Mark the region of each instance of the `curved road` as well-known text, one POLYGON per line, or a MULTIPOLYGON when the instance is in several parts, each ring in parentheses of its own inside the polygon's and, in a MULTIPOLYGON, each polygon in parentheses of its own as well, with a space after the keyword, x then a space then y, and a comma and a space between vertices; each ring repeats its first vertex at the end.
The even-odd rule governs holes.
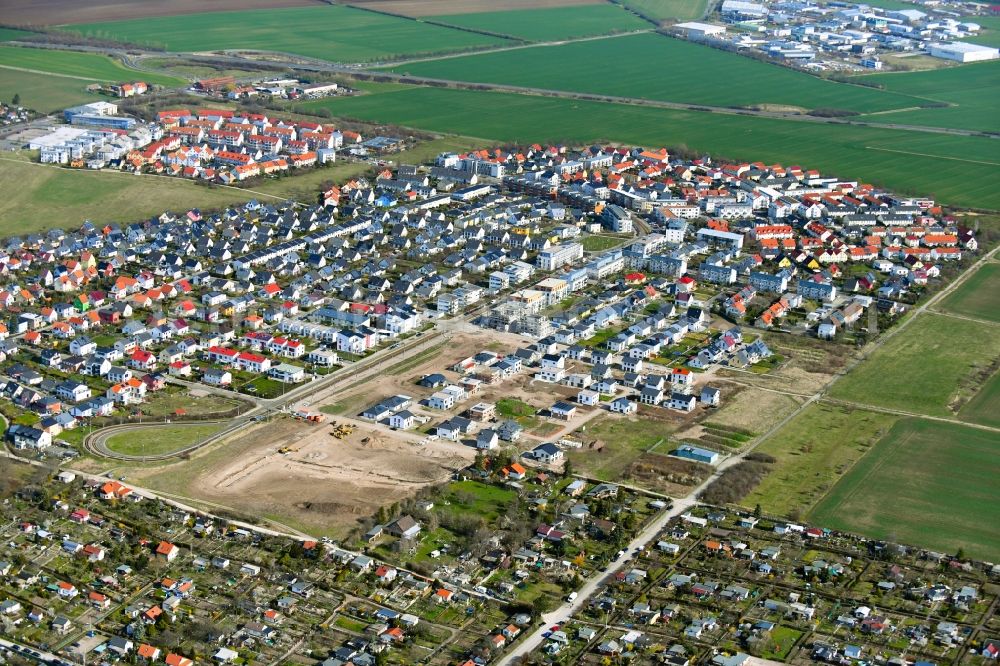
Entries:
POLYGON ((227 437, 265 418, 270 414, 284 411, 295 402, 307 398, 312 402, 327 396, 343 382, 357 383, 383 371, 387 363, 398 363, 418 354, 450 337, 447 333, 441 330, 436 330, 400 343, 398 347, 385 349, 370 357, 344 367, 326 376, 299 386, 274 399, 258 398, 220 389, 213 389, 204 385, 172 379, 172 383, 176 383, 200 390, 205 390, 246 401, 248 397, 256 406, 237 417, 224 420, 188 421, 165 424, 152 422, 140 423, 128 423, 105 427, 88 434, 83 441, 84 448, 91 454, 105 458, 127 462, 145 462, 166 460, 188 454, 227 437), (106 439, 116 434, 158 427, 184 425, 202 425, 211 423, 230 423, 229 427, 189 446, 170 452, 146 456, 117 453, 107 448, 106 439))

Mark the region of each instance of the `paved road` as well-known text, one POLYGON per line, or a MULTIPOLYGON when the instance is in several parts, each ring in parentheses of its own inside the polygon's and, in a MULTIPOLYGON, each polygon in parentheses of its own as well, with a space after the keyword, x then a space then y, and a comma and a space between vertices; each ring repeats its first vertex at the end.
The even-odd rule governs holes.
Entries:
MULTIPOLYGON (((240 416, 226 421, 231 425, 221 431, 185 448, 173 452, 147 456, 122 454, 109 450, 104 444, 109 436, 131 430, 166 425, 157 423, 132 423, 110 426, 88 434, 83 441, 83 445, 90 453, 107 458, 122 461, 144 462, 162 460, 183 456, 229 436, 258 422, 269 414, 285 411, 295 403, 308 398, 308 404, 321 400, 347 383, 354 384, 365 380, 384 371, 385 367, 407 360, 448 339, 450 335, 443 331, 429 331, 421 336, 399 343, 399 347, 382 350, 372 356, 346 366, 330 374, 297 387, 274 399, 251 398, 255 406, 240 416)), ((246 401, 247 395, 215 388, 213 392, 246 401)), ((206 385, 174 380, 193 389, 207 390, 206 385)), ((195 425, 214 421, 180 422, 195 425)))
POLYGON ((727 469, 741 462, 758 447, 773 436, 787 423, 815 402, 824 398, 828 390, 837 380, 906 327, 917 317, 963 284, 971 275, 1000 251, 998 246, 978 260, 950 284, 913 311, 910 317, 888 331, 871 344, 866 352, 847 365, 842 371, 830 379, 822 389, 810 397, 783 419, 776 423, 747 449, 737 455, 731 456, 718 465, 713 475, 683 498, 675 500, 672 506, 658 516, 629 543, 626 556, 610 565, 606 573, 591 578, 582 586, 573 602, 565 601, 560 607, 543 615, 541 626, 516 645, 503 659, 502 664, 514 664, 519 658, 527 655, 543 644, 545 634, 551 625, 560 623, 584 607, 596 590, 630 562, 630 556, 638 548, 646 548, 670 520, 698 504, 697 496, 727 469))

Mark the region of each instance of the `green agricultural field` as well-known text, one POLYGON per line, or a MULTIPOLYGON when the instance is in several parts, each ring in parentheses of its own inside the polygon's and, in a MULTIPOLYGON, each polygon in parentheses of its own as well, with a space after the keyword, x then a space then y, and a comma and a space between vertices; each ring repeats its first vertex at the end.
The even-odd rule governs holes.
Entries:
POLYGON ((0 67, 0 99, 9 103, 15 94, 20 95, 20 105, 43 113, 47 113, 67 107, 100 100, 101 98, 86 91, 87 82, 74 78, 26 72, 0 67))
POLYGON ((166 210, 187 210, 193 207, 211 209, 249 200, 253 194, 234 189, 199 186, 190 181, 167 177, 137 176, 119 172, 103 172, 71 170, 0 157, 0 191, 5 193, 0 199, 0 237, 55 227, 75 228, 88 219, 97 222, 128 222, 161 213, 166 210))
POLYGON ((758 447, 755 451, 773 456, 776 460, 770 472, 755 490, 741 502, 748 507, 759 504, 768 511, 778 515, 802 516, 833 487, 841 475, 845 473, 878 441, 886 434, 898 417, 885 414, 818 403, 809 406, 758 447))
POLYGON ((946 297, 940 305, 940 310, 966 316, 1000 323, 1000 263, 991 262, 984 265, 973 274, 957 289, 946 297))
POLYGON ((12 46, 0 46, 0 66, 58 74, 67 77, 75 77, 84 81, 118 81, 141 80, 151 83, 167 86, 179 86, 185 83, 183 79, 129 69, 110 57, 98 54, 12 46))
POLYGON ((449 52, 506 43, 501 39, 343 6, 318 6, 234 12, 214 12, 190 16, 175 16, 102 23, 63 26, 67 30, 95 37, 104 37, 181 52, 226 49, 248 49, 285 52, 332 61, 349 62, 377 60, 405 55, 449 52))
POLYGON ((400 65, 394 68, 395 72, 441 79, 511 85, 541 89, 555 88, 559 90, 725 107, 744 107, 756 105, 778 105, 808 109, 826 107, 868 112, 919 106, 923 100, 897 93, 823 80, 808 74, 676 38, 651 33, 618 37, 612 39, 512 50, 400 65))
POLYGON ((991 378, 987 381, 983 385, 959 411, 959 418, 964 421, 1000 428, 1000 372, 995 372, 991 378))
POLYGON ((867 119, 876 122, 934 126, 1000 132, 1000 120, 996 112, 1000 104, 1000 61, 987 62, 920 72, 900 72, 860 76, 857 80, 881 84, 889 91, 929 98, 953 105, 948 107, 898 111, 869 115, 867 119))
POLYGON ((302 112, 326 109, 338 116, 507 142, 560 141, 574 143, 608 140, 649 145, 682 146, 712 154, 718 159, 755 160, 807 166, 845 177, 855 177, 905 193, 926 195, 953 205, 1000 209, 1000 164, 993 139, 837 125, 725 114, 645 108, 641 106, 580 101, 527 95, 430 88, 416 88, 383 95, 374 94, 349 98, 332 98, 298 105, 302 112), (976 169, 976 178, 969 179, 969 168, 976 169))
POLYGON ((221 431, 222 425, 216 424, 190 424, 162 426, 152 426, 114 435, 107 440, 106 445, 108 449, 121 454, 151 456, 173 452, 192 445, 203 439, 221 431))
POLYGON ((618 6, 606 4, 576 6, 447 15, 429 17, 437 22, 508 36, 517 39, 542 42, 650 28, 649 24, 618 6))
POLYGON ((0 42, 5 42, 15 40, 22 40, 38 34, 31 32, 17 29, 0 27, 0 42))
POLYGON ((829 396, 849 401, 933 416, 953 417, 952 406, 979 389, 977 375, 994 363, 1000 353, 1000 327, 934 314, 922 314, 904 331, 893 337, 861 364, 834 384, 829 396))
POLYGON ((622 0, 623 5, 650 19, 659 21, 675 19, 679 21, 687 21, 701 18, 705 15, 708 5, 708 0, 622 0))
POLYGON ((1000 550, 1000 485, 996 484, 995 472, 1000 466, 1000 455, 996 434, 957 425, 907 418, 899 421, 892 429, 833 489, 808 516, 811 523, 954 553, 961 547, 969 557, 993 559, 1000 550))

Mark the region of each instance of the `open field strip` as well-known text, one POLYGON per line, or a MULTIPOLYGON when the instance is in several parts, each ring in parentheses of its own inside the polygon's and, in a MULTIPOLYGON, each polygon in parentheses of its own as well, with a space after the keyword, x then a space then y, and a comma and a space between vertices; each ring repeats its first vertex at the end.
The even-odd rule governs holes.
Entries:
POLYGON ((344 6, 325 5, 297 8, 274 9, 234 12, 214 12, 201 14, 194 18, 187 16, 154 18, 64 26, 65 30, 95 37, 105 37, 137 44, 157 46, 170 51, 195 52, 210 50, 258 50, 289 53, 338 62, 369 61, 410 54, 455 51, 502 44, 507 40, 344 6))
POLYGON ((46 114, 67 107, 103 99, 86 91, 86 80, 82 81, 77 77, 68 77, 63 75, 29 72, 0 65, 0 99, 9 102, 15 93, 19 95, 23 106, 46 114))
POLYGON ((0 65, 55 75, 72 76, 91 81, 111 82, 141 79, 149 83, 171 86, 183 85, 185 81, 179 78, 129 69, 110 57, 99 54, 50 49, 10 46, 0 46, 0 65))
POLYGON ((896 150, 888 148, 871 146, 864 147, 869 150, 874 150, 913 156, 925 157, 937 159, 950 160, 990 166, 1000 166, 1000 162, 996 162, 979 160, 973 160, 957 157, 936 155, 909 151, 896 150))
POLYGON ((92 77, 55 73, 39 70, 13 66, 9 65, 0 65, 0 69, 22 72, 32 74, 50 76, 64 78, 74 79, 89 82, 95 81, 92 77))
POLYGON ((904 418, 898 421, 862 460, 850 470, 818 504, 809 515, 810 520, 822 525, 900 542, 918 544, 952 553, 961 547, 969 557, 992 559, 1000 550, 1000 488, 994 480, 999 457, 996 436, 959 425, 937 423, 921 419, 904 418))
POLYGON ((1000 263, 992 262, 984 265, 979 269, 958 289, 940 304, 938 310, 945 314, 955 314, 984 319, 993 322, 1000 323, 1000 263))
POLYGON ((963 421, 991 426, 995 428, 1000 428, 1000 370, 997 370, 982 386, 979 390, 961 409, 958 415, 963 421))
POLYGON ((939 417, 953 417, 952 406, 979 388, 975 375, 995 363, 1000 352, 1000 328, 932 313, 918 315, 905 336, 897 336, 868 358, 866 362, 836 383, 830 391, 831 397, 853 402, 939 417))
POLYGON ((427 18, 438 23, 487 32, 532 41, 549 41, 641 29, 651 27, 648 23, 619 7, 610 3, 571 7, 555 7, 519 10, 438 15, 427 18))
POLYGON ((1000 119, 997 114, 997 109, 1000 105, 1000 61, 990 61, 917 72, 896 72, 862 75, 851 78, 855 81, 882 86, 886 90, 925 98, 949 105, 944 108, 902 109, 878 115, 880 121, 919 125, 934 125, 996 132, 1000 130, 1000 119))
POLYGON ((681 21, 688 21, 702 18, 708 10, 709 0, 621 0, 621 4, 649 19, 660 21, 674 19, 681 21))
POLYGON ((912 95, 823 80, 808 74, 660 34, 646 33, 614 38, 613 44, 581 41, 529 49, 511 50, 394 66, 394 72, 437 79, 511 85, 524 87, 720 106, 782 105, 808 109, 823 107, 853 110, 861 113, 919 106, 922 100, 912 95), (678 66, 636 66, 636 63, 698 63, 699 77, 693 77, 689 68, 678 66))
POLYGON ((94 222, 127 222, 162 213, 166 210, 212 209, 246 201, 255 196, 253 192, 236 188, 208 188, 188 180, 164 176, 137 176, 123 172, 75 170, 0 157, 0 188, 5 194, 0 200, 0 235, 10 235, 56 227, 77 227, 87 218, 94 222))

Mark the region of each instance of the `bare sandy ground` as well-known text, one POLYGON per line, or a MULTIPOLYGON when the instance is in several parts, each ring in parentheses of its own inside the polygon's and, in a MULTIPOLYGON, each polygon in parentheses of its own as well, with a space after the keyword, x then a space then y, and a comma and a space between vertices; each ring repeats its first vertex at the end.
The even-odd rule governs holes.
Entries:
POLYGON ((472 449, 457 443, 437 441, 419 443, 422 437, 413 433, 395 433, 379 426, 357 422, 355 431, 342 440, 333 436, 331 424, 312 425, 286 419, 267 426, 225 445, 238 454, 221 457, 206 465, 192 481, 190 490, 196 498, 233 507, 250 514, 269 516, 301 529, 341 535, 354 527, 359 519, 372 515, 380 507, 413 495, 422 487, 447 481, 453 471, 468 464, 475 457, 472 449), (278 452, 286 446, 287 453, 278 452))

